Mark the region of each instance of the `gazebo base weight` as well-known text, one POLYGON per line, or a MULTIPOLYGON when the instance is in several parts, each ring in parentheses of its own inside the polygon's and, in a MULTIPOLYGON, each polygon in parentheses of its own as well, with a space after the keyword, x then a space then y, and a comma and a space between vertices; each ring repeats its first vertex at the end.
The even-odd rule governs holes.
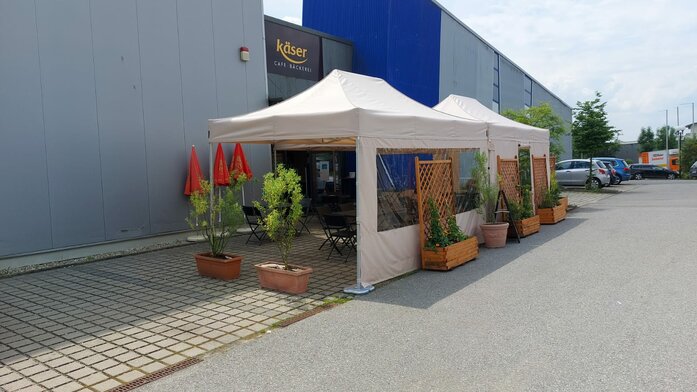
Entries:
POLYGON ((368 284, 369 285, 357 284, 355 286, 351 286, 344 289, 343 292, 348 294, 359 295, 364 295, 374 290, 375 286, 368 284))

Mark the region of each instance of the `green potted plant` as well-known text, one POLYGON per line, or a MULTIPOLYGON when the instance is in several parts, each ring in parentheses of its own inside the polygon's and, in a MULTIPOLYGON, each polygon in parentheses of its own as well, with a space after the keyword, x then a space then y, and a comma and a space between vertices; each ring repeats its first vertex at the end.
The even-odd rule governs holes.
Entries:
POLYGON ((448 270, 472 260, 478 257, 478 242, 476 237, 469 237, 463 233, 457 223, 454 215, 447 216, 446 223, 447 228, 443 227, 438 207, 433 199, 429 198, 427 202, 429 218, 429 230, 425 246, 422 250, 422 268, 436 270, 448 270))
POLYGON ((549 188, 544 194, 541 202, 537 211, 540 218, 540 224, 555 224, 566 218, 566 206, 569 202, 566 200, 562 200, 561 191, 555 178, 553 176, 549 188))
MULTIPOLYGON (((540 217, 534 213, 531 195, 529 187, 526 186, 522 188, 521 193, 522 199, 520 203, 513 200, 509 200, 509 212, 519 236, 525 237, 540 231, 540 217)), ((508 231, 509 237, 514 236, 514 232, 510 226, 508 231)))
POLYGON ((312 268, 287 263, 289 256, 297 231, 296 227, 302 215, 302 207, 301 202, 303 195, 300 183, 300 176, 292 169, 286 168, 280 163, 274 172, 268 173, 264 176, 263 181, 262 199, 265 204, 254 202, 255 206, 262 212, 263 218, 261 225, 269 237, 277 246, 281 254, 282 263, 268 262, 255 265, 261 287, 296 294, 306 292, 312 268))
POLYGON ((472 175, 475 186, 479 194, 479 201, 477 210, 482 216, 485 222, 480 228, 484 237, 486 248, 493 248, 504 247, 506 243, 508 226, 508 222, 497 222, 498 195, 499 191, 497 183, 490 180, 489 173, 487 166, 487 158, 485 153, 479 152, 475 154, 475 164, 472 170, 472 175))
POLYGON ((211 198, 211 184, 205 180, 201 180, 201 190, 193 193, 190 197, 191 210, 187 222, 192 230, 196 230, 202 235, 209 247, 210 252, 194 254, 198 271, 200 275, 226 280, 230 280, 239 277, 242 260, 241 256, 225 253, 226 246, 233 233, 244 223, 244 217, 241 206, 238 202, 238 195, 246 178, 241 177, 220 193, 213 193, 211 198))

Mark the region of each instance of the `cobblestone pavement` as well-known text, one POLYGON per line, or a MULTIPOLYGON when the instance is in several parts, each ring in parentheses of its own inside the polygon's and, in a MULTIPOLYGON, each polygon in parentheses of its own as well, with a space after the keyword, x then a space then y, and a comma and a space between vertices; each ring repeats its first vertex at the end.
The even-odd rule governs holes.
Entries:
POLYGON ((299 236, 291 256, 295 263, 310 266, 314 269, 307 294, 289 295, 259 288, 253 264, 278 258, 278 249, 271 243, 243 245, 246 237, 233 238, 229 247, 233 253, 244 256, 241 278, 227 282, 197 276, 193 254, 205 250, 205 245, 199 244, 0 279, 0 391, 41 391, 108 390, 191 357, 196 357, 254 334, 277 322, 318 306, 329 296, 342 296, 341 290, 355 282, 355 257, 346 262, 340 257, 327 260, 328 247, 317 250, 322 241, 321 233, 299 236))
POLYGON ((591 192, 583 190, 581 187, 575 188, 566 188, 562 194, 569 197, 569 205, 580 207, 587 205, 612 196, 616 194, 631 191, 637 187, 637 185, 627 184, 622 184, 620 185, 616 185, 598 192, 591 192))

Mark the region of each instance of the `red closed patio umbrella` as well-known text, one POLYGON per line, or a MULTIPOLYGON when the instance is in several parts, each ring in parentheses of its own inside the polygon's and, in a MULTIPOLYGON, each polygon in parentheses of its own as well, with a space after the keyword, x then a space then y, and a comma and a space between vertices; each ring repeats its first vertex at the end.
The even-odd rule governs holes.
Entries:
POLYGON ((202 191, 201 185, 201 181, 203 178, 198 158, 196 153, 195 146, 192 145, 191 154, 186 182, 185 186, 184 195, 189 196, 193 193, 202 191))
MULTIPOLYGON (((236 180, 241 174, 245 174, 248 181, 252 178, 252 172, 247 161, 241 144, 237 142, 234 150, 231 164, 230 171, 234 180, 236 180)), ((242 200, 244 206, 245 200, 244 188, 242 188, 242 200)))
POLYGON ((219 187, 222 186, 228 186, 231 184, 230 179, 230 175, 222 146, 219 142, 217 149, 215 157, 214 166, 214 185, 219 187))
POLYGON ((230 170, 235 181, 241 174, 245 174, 248 180, 252 178, 252 172, 247 161, 241 144, 237 143, 234 150, 230 170))

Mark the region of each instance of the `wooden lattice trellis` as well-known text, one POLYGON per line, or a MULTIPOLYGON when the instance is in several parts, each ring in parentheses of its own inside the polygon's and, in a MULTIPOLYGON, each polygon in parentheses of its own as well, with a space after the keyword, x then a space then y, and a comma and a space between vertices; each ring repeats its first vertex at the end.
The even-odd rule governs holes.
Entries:
POLYGON ((505 194, 508 200, 511 201, 520 202, 520 177, 518 159, 503 159, 499 156, 497 156, 497 164, 499 179, 499 184, 500 188, 505 194))
POLYGON ((549 169, 550 176, 555 174, 556 158, 555 156, 550 156, 549 159, 549 165, 550 171, 549 169))
POLYGON ((532 159, 533 164, 534 198, 534 204, 535 208, 541 204, 542 199, 548 188, 547 163, 546 156, 534 156, 533 154, 532 159))
POLYGON ((454 193, 452 177, 452 162, 450 159, 446 160, 440 160, 420 161, 417 156, 415 159, 417 198, 420 227, 420 244, 423 249, 430 232, 430 224, 428 204, 428 200, 432 198, 437 206, 442 226, 446 227, 446 218, 454 214, 454 193))

